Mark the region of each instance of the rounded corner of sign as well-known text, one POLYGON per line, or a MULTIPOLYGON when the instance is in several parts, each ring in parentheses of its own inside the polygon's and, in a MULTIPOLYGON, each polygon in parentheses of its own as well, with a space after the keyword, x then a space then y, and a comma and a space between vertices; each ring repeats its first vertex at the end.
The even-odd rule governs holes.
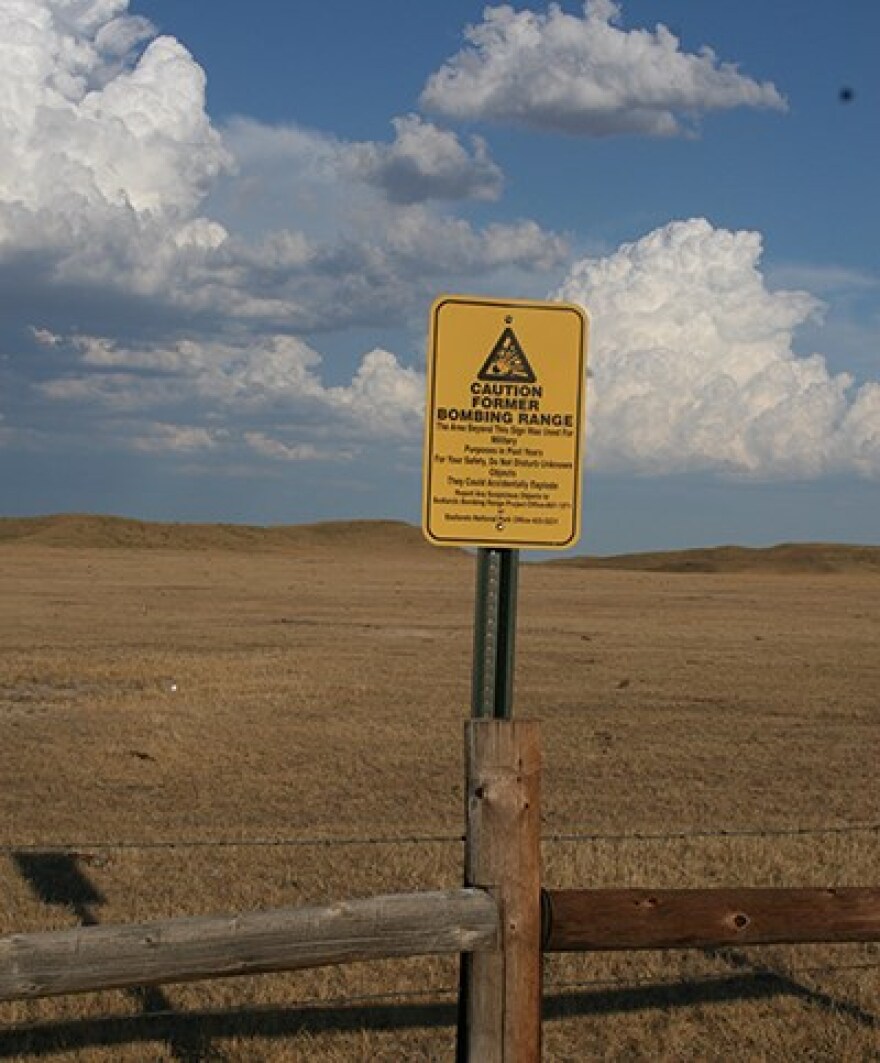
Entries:
POLYGON ((565 550, 570 549, 577 545, 581 537, 581 527, 575 526, 570 534, 566 539, 555 542, 548 548, 559 550, 565 550))
POLYGON ((591 319, 589 310, 581 304, 569 301, 562 304, 566 309, 574 313, 579 317, 583 329, 588 332, 591 324, 591 319))
POLYGON ((446 305, 460 302, 463 297, 449 293, 444 293, 435 298, 431 305, 431 315, 434 319, 446 305))
POLYGON ((436 546, 443 546, 448 544, 443 539, 438 537, 431 529, 427 520, 422 522, 421 531, 424 538, 429 545, 436 546))

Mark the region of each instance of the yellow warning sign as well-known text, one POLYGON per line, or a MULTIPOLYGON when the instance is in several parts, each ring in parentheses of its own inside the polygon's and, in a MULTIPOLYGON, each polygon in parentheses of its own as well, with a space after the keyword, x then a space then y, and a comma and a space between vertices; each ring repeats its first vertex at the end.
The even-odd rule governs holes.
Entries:
POLYGON ((423 498, 423 530, 430 542, 440 545, 562 549, 572 546, 579 538, 586 367, 587 320, 583 309, 573 304, 516 301, 464 296, 443 296, 432 307, 428 359, 428 387, 423 498))

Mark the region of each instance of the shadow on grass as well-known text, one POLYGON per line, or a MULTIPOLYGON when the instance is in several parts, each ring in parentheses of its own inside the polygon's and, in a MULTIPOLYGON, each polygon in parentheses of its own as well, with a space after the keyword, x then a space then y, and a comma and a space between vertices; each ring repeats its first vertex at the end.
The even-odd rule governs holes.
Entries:
POLYGON ((748 972, 750 975, 774 980, 780 988, 780 992, 801 1000, 811 1005, 845 1017, 867 1028, 880 1029, 880 1018, 856 1004, 839 998, 822 990, 809 987, 784 972, 780 972, 756 962, 752 956, 733 948, 704 949, 706 955, 712 958, 724 961, 737 970, 748 972))
MULTIPOLYGON (((451 1047, 456 1023, 456 1004, 448 1002, 246 1009, 116 1017, 48 1022, 0 1032, 0 1058, 36 1058, 93 1047, 105 1048, 159 1042, 171 1044, 190 1043, 198 1036, 208 1043, 229 1038, 277 1040, 303 1033, 314 1035, 328 1032, 387 1031, 418 1029, 447 1030, 451 1047)), ((866 1026, 880 1029, 880 1020, 858 1008, 814 992, 784 976, 766 971, 658 986, 544 994, 543 1020, 548 1021, 581 1016, 597 1017, 655 1009, 682 1009, 701 1004, 718 1004, 791 996, 828 1007, 866 1026)))
MULTIPOLYGON (((84 926, 95 926, 99 924, 95 909, 106 902, 106 898, 90 879, 82 866, 83 859, 76 853, 46 853, 27 851, 17 851, 12 854, 12 861, 19 874, 37 898, 45 904, 65 908, 84 926)), ((203 1032, 195 1026, 185 1024, 181 1029, 172 1023, 164 1037, 173 1058, 184 1063, 202 1063, 215 1057, 203 1032)), ((125 991, 148 1016, 158 1012, 170 1012, 173 1005, 160 987, 136 987, 125 991)), ((0 1031, 0 1055, 5 1054, 2 1045, 3 1035, 0 1031)))

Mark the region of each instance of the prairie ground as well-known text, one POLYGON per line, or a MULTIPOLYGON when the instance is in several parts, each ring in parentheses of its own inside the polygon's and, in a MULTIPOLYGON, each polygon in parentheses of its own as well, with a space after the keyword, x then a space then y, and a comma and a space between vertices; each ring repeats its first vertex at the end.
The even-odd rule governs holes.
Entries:
MULTIPOLYGON (((73 519, 54 523, 0 522, 0 933, 255 909, 461 884, 463 822, 462 730, 469 712, 474 562, 468 554, 427 547, 410 528, 387 523, 283 530, 177 529, 73 519)), ((707 565, 655 563, 642 570, 528 563, 521 570, 515 714, 542 720, 544 876, 546 886, 877 885, 880 881, 877 755, 880 748, 880 581, 875 556, 800 550, 796 563, 707 565)), ((544 1043, 547 1060, 871 1060, 880 1058, 880 945, 546 957, 544 1043)), ((0 1005, 0 1058, 28 1060, 448 1060, 454 1057, 456 963, 428 958, 0 1005)))

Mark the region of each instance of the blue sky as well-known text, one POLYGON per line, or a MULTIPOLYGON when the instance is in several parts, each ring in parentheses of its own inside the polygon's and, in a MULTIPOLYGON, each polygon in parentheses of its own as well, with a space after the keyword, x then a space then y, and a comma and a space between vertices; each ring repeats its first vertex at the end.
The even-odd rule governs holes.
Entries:
POLYGON ((471 2, 300 5, 219 0, 0 0, 0 300, 0 514, 100 511, 154 519, 287 523, 366 516, 419 520, 425 330, 431 300, 444 291, 572 300, 585 304, 593 320, 582 550, 599 553, 729 542, 761 544, 785 540, 880 541, 880 278, 876 176, 880 169, 879 7, 871 0, 706 3, 700 0, 485 7, 471 2))

